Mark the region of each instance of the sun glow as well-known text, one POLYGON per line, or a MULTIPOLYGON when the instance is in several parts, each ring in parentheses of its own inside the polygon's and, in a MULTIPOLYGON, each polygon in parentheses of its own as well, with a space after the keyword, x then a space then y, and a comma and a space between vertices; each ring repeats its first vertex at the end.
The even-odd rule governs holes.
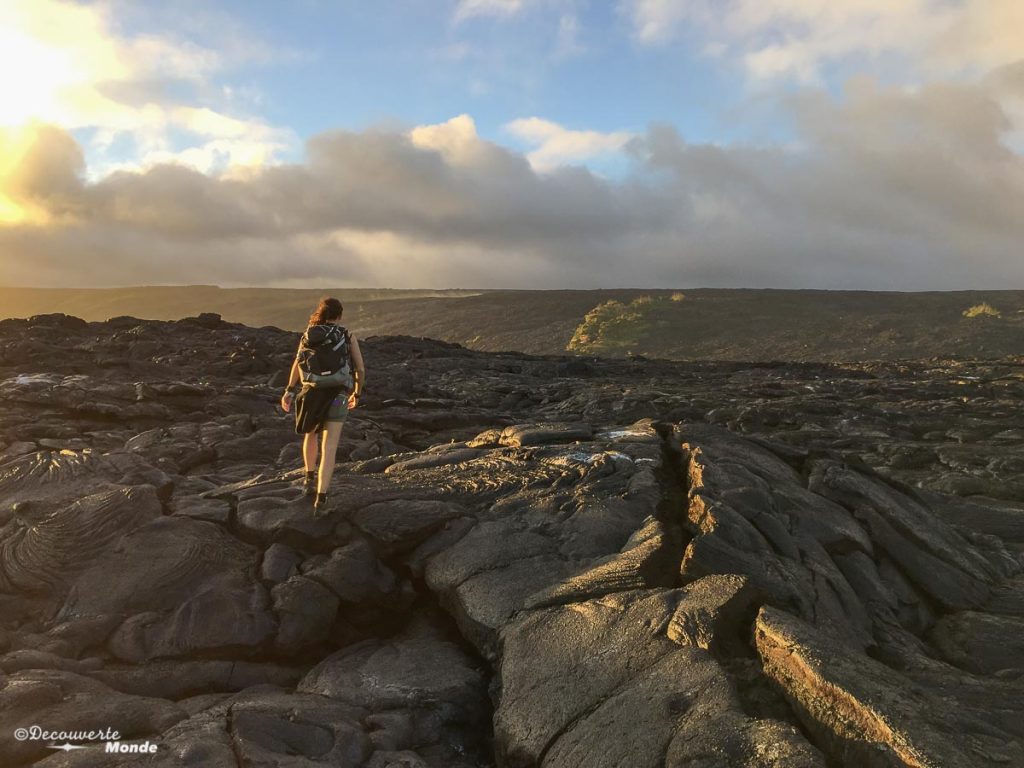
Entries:
POLYGON ((0 123, 7 125, 19 124, 29 119, 51 119, 58 110, 58 95, 67 87, 74 84, 78 77, 69 57, 61 52, 22 35, 18 29, 0 27, 0 68, 6 73, 0 103, 0 123))
POLYGON ((98 83, 115 80, 125 72, 115 47, 104 34, 102 18, 95 9, 42 0, 30 3, 16 2, 0 6, 0 71, 5 73, 0 90, 0 125, 18 125, 33 121, 44 121, 74 128, 89 121, 89 114, 107 100, 94 88, 98 83))
POLYGON ((28 208, 11 197, 11 191, 21 160, 35 139, 35 131, 31 128, 0 128, 0 224, 13 224, 26 222, 32 217, 28 208))
MULTIPOLYGON (((179 163, 208 173, 242 165, 258 167, 267 164, 293 140, 290 133, 244 115, 228 114, 212 96, 212 105, 202 102, 217 90, 211 77, 225 66, 222 53, 167 35, 156 33, 130 33, 120 26, 114 6, 105 1, 83 4, 60 0, 0 0, 0 129, 47 123, 69 132, 92 130, 90 137, 75 136, 85 147, 90 169, 103 176, 115 169, 140 170, 162 163, 179 163), (169 99, 160 82, 174 82, 187 96, 169 99), (122 149, 110 150, 123 137, 122 149)), ((18 195, 0 185, 0 222, 25 218, 18 195)), ((8 176, 17 157, 4 159, 8 176)))
POLYGON ((3 193, 0 193, 0 224, 9 224, 20 223, 25 217, 25 211, 15 203, 7 198, 3 193))
POLYGON ((72 129, 93 123, 98 112, 108 111, 112 105, 96 88, 97 84, 117 79, 125 71, 115 48, 105 36, 103 16, 97 8, 44 0, 15 1, 0 3, 0 70, 4 75, 0 82, 0 224, 41 224, 47 221, 45 210, 20 193, 19 169, 26 154, 37 140, 40 125, 53 124, 72 129))

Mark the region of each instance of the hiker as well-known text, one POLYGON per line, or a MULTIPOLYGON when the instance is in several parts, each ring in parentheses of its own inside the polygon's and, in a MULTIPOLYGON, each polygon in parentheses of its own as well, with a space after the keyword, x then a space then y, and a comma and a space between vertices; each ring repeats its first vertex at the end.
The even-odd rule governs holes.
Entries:
POLYGON ((296 434, 303 434, 303 454, 305 473, 303 487, 305 496, 315 496, 314 513, 317 517, 326 511, 327 494, 333 474, 337 447, 348 410, 356 406, 365 383, 365 369, 358 342, 354 334, 340 324, 343 312, 343 305, 338 299, 324 297, 310 317, 308 326, 300 341, 290 372, 287 387, 281 398, 281 406, 286 413, 295 408, 296 434), (319 475, 316 468, 319 453, 319 475))

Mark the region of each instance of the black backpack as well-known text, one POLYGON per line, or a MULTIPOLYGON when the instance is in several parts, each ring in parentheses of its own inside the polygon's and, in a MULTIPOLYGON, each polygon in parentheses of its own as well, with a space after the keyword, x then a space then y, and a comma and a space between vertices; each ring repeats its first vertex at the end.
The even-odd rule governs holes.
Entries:
POLYGON ((352 373, 350 336, 348 330, 341 326, 330 324, 311 325, 302 336, 297 356, 301 379, 306 384, 313 386, 340 386, 351 389, 352 373))

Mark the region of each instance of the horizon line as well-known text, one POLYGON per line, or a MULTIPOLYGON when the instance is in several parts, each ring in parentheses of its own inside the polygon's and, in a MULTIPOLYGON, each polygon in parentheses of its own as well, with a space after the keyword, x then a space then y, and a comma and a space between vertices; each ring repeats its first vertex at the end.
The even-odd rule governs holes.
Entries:
POLYGON ((82 292, 148 290, 214 289, 221 291, 250 291, 254 290, 325 293, 351 291, 364 291, 473 293, 477 294, 518 292, 523 293, 586 292, 643 292, 668 293, 685 291, 698 292, 719 291, 833 293, 918 294, 997 293, 1024 293, 1024 288, 997 288, 913 289, 907 290, 862 288, 754 287, 749 286, 731 287, 700 286, 696 287, 639 287, 633 286, 581 288, 564 287, 546 288, 476 288, 450 287, 445 288, 423 287, 419 288, 397 287, 332 286, 323 288, 310 287, 254 286, 221 286, 213 284, 152 284, 145 285, 74 287, 0 285, 0 291, 49 291, 82 292))

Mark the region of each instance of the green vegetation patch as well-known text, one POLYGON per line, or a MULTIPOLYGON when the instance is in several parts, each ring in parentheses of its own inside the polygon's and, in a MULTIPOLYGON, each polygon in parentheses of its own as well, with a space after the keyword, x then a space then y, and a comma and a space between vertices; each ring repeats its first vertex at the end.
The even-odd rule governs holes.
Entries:
POLYGON ((568 351, 584 354, 621 354, 634 352, 650 334, 651 330, 664 324, 662 316, 668 304, 684 300, 683 294, 677 293, 669 297, 639 296, 627 304, 617 300, 609 300, 594 307, 584 317, 567 346, 568 351))
POLYGON ((967 318, 973 318, 989 316, 990 317, 1000 318, 1002 315, 1001 311, 995 308, 986 302, 984 302, 973 306, 963 311, 962 315, 967 318))

